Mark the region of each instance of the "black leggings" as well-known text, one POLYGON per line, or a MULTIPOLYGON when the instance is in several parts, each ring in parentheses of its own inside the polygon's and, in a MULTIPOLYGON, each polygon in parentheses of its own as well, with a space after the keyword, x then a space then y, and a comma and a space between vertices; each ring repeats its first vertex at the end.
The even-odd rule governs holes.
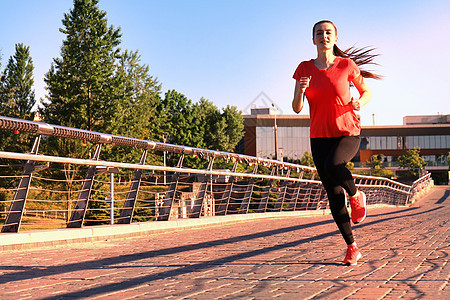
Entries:
POLYGON ((311 138, 311 148, 312 154, 317 171, 328 196, 330 209, 333 217, 347 245, 353 244, 354 240, 349 216, 345 202, 345 197, 344 190, 351 196, 357 193, 356 187, 351 172, 347 169, 346 164, 355 156, 359 149, 360 143, 360 136, 342 136, 344 137, 322 138, 311 138))

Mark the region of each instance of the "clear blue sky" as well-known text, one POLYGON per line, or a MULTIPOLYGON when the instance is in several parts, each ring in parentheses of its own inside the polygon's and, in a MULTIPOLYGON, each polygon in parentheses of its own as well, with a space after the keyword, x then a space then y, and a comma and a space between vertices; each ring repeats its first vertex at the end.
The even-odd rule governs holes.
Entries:
MULTIPOLYGON (((174 89, 196 102, 202 97, 210 100, 221 109, 230 103, 244 111, 262 91, 278 106, 282 114, 293 114, 291 107, 294 84, 292 75, 299 62, 316 57, 316 51, 311 40, 311 27, 317 20, 328 19, 334 21, 338 28, 339 46, 344 49, 351 46, 375 46, 381 55, 378 60, 381 66, 372 68, 386 77, 381 81, 367 80, 373 95, 371 102, 360 111, 363 125, 371 125, 373 113, 377 125, 401 125, 403 116, 425 114, 450 114, 449 80, 450 61, 447 57, 450 46, 450 0, 410 1, 381 0, 377 1, 341 1, 191 0, 101 0, 99 6, 106 11, 109 24, 122 29, 122 49, 138 50, 142 57, 142 63, 149 64, 151 74, 158 78, 164 91, 174 89)), ((14 45, 21 42, 31 47, 31 53, 35 68, 35 88, 38 99, 45 96, 43 77, 48 70, 53 59, 60 56, 60 49, 64 35, 59 32, 62 18, 73 6, 73 0, 0 0, 0 47, 3 69, 14 50, 14 45)), ((301 114, 309 113, 306 106, 301 114)))

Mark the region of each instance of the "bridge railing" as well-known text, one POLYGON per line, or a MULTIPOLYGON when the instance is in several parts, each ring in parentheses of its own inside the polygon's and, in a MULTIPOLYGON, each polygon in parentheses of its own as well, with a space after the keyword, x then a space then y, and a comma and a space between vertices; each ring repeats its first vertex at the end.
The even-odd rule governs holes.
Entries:
MULTIPOLYGON (((0 222, 3 222, 2 232, 18 232, 20 227, 25 229, 59 227, 77 228, 88 225, 109 224, 129 224, 133 222, 162 221, 178 218, 198 218, 203 216, 325 209, 328 205, 328 200, 314 168, 290 163, 231 153, 175 145, 101 133, 31 121, 9 118, 0 116, 0 129, 36 134, 30 153, 0 152, 0 159, 4 162, 0 167, 0 222), (89 159, 53 156, 39 153, 39 147, 43 136, 51 136, 88 141, 96 144, 96 150, 89 159), (140 161, 135 163, 100 160, 101 149, 104 144, 112 144, 118 147, 134 147, 142 150, 140 161), (180 156, 176 167, 146 163, 148 151, 171 153, 180 156), (184 156, 196 156, 208 163, 206 169, 194 169, 183 166, 184 156)), ((432 183, 429 173, 410 186, 386 178, 355 175, 357 186, 367 194, 368 204, 408 205, 412 202, 416 193, 432 183)))

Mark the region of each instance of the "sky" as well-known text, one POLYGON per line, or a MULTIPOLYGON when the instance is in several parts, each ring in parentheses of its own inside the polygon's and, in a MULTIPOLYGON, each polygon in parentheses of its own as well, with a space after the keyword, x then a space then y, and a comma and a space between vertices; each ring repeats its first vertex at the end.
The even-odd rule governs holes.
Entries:
MULTIPOLYGON (((248 115, 251 107, 267 107, 273 103, 281 114, 294 114, 291 107, 295 82, 292 76, 299 63, 316 57, 317 53, 312 41, 312 26, 317 21, 325 19, 332 20, 338 28, 338 45, 341 49, 370 46, 376 48, 378 65, 369 68, 385 77, 379 81, 370 79, 366 81, 372 93, 372 99, 360 112, 362 125, 401 125, 405 115, 423 115, 450 114, 449 70, 450 61, 447 57, 450 46, 450 0, 431 0, 427 1, 405 0, 354 1, 248 0, 100 0, 99 7, 107 13, 108 25, 121 28, 122 36, 121 48, 139 52, 142 64, 149 65, 150 73, 162 84, 162 93, 174 89, 197 103, 202 97, 211 101, 220 109, 232 104, 248 115)), ((60 50, 65 36, 59 31, 64 15, 73 8, 73 0, 0 0, 0 47, 2 70, 14 52, 16 42, 29 46, 34 66, 35 92, 38 100, 46 95, 44 77, 55 58, 60 57, 60 50)), ((307 104, 300 114, 309 114, 307 104)))

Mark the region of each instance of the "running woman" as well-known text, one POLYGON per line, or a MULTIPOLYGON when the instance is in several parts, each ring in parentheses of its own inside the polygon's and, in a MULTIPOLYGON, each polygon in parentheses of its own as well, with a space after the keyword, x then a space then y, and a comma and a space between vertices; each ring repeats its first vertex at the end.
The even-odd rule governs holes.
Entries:
POLYGON ((353 236, 350 218, 346 205, 346 192, 349 196, 351 208, 351 218, 354 224, 362 222, 367 214, 365 194, 357 189, 351 173, 345 165, 357 154, 360 144, 360 122, 356 115, 355 111, 359 111, 371 98, 370 90, 364 81, 364 77, 380 79, 380 76, 367 71, 360 70, 357 63, 371 63, 375 55, 370 54, 371 49, 350 49, 343 51, 337 47, 338 36, 336 27, 331 21, 323 20, 313 25, 313 43, 317 49, 317 58, 301 62, 294 73, 293 77, 296 81, 294 97, 292 104, 293 109, 297 114, 303 109, 305 95, 309 103, 311 123, 310 127, 311 149, 316 168, 327 194, 332 215, 347 245, 347 253, 343 262, 346 265, 356 265, 361 255, 353 236), (359 93, 359 99, 351 98, 350 84, 355 86, 359 93))

